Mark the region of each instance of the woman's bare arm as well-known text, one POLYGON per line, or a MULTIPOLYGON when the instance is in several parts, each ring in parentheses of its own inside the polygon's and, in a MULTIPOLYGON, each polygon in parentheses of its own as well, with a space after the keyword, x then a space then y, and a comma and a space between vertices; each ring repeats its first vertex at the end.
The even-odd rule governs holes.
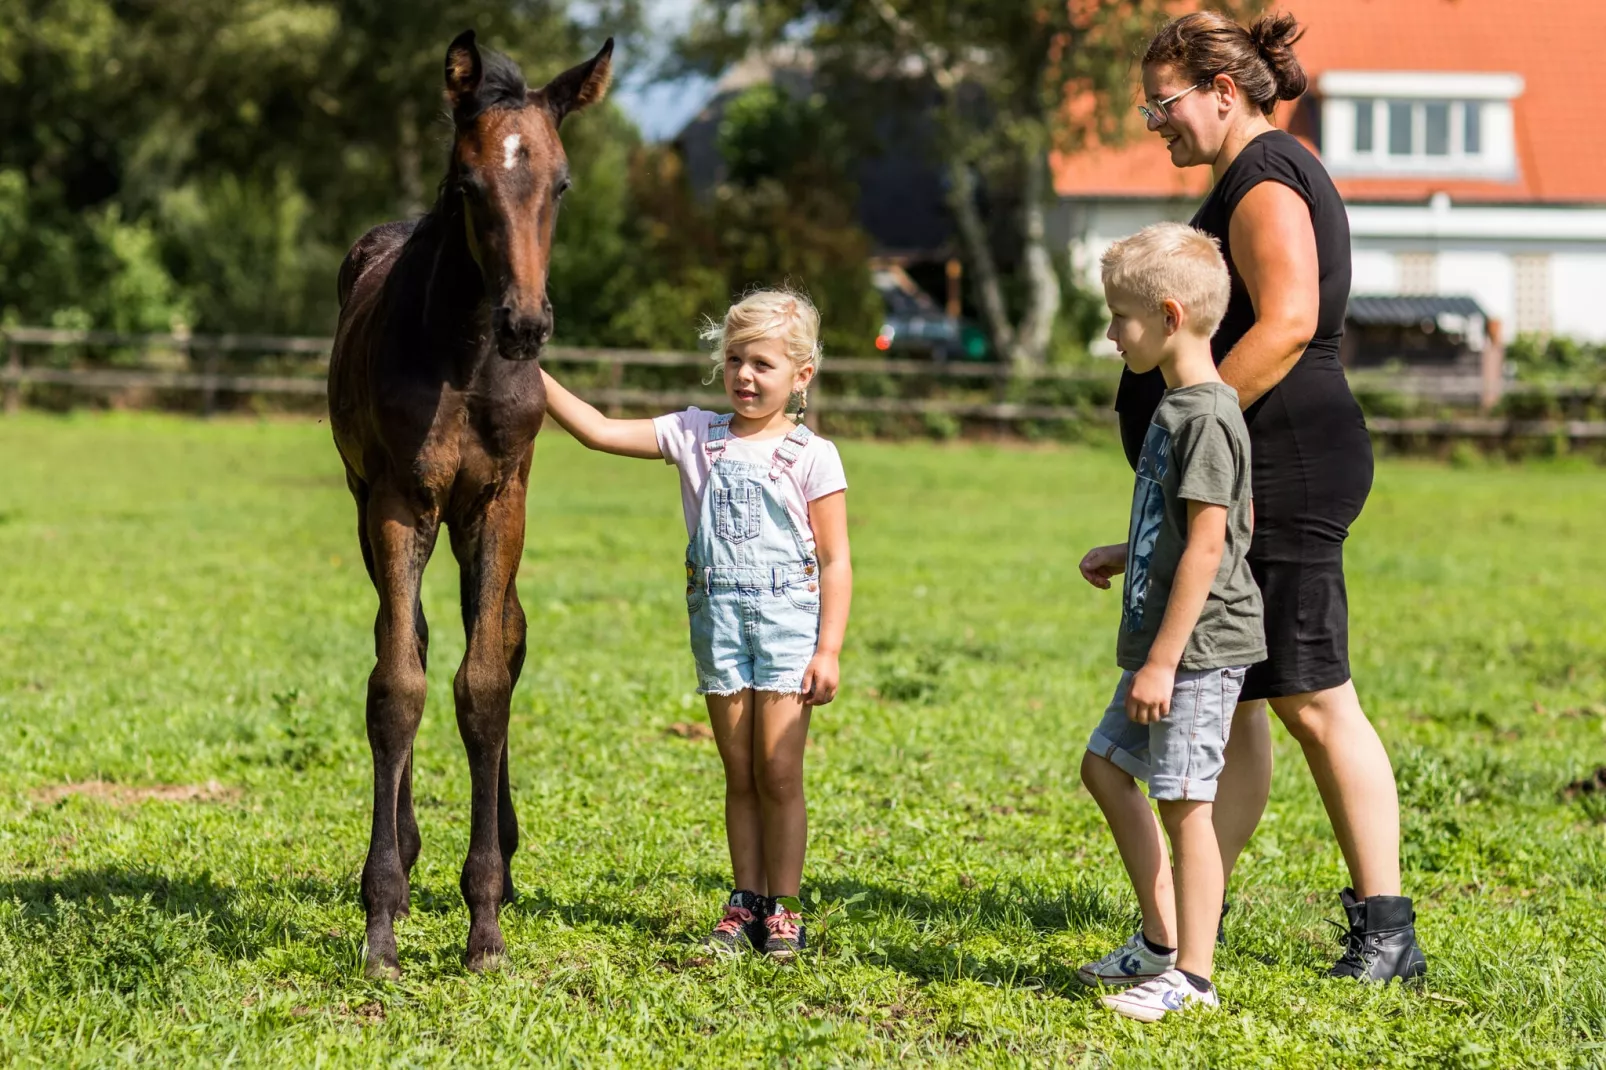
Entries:
POLYGON ((1238 391, 1241 406, 1246 407, 1275 387, 1297 362, 1315 332, 1320 304, 1319 265, 1314 229, 1307 204, 1293 189, 1279 182, 1265 180, 1242 198, 1228 226, 1234 264, 1252 301, 1257 320, 1219 364, 1221 377, 1238 391))
POLYGON ((566 389, 543 369, 542 373, 547 397, 547 410, 556 422, 588 448, 623 456, 647 459, 662 459, 653 421, 646 419, 611 419, 566 389))

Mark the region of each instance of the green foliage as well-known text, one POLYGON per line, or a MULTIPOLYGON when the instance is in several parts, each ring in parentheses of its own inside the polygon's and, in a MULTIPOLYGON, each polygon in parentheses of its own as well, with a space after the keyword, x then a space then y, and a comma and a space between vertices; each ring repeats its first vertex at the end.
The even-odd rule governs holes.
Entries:
POLYGON ((704 717, 693 690, 679 574, 685 534, 673 485, 660 466, 591 454, 555 433, 538 441, 520 583, 531 648, 512 706, 511 775, 524 835, 512 869, 523 898, 501 911, 511 959, 503 974, 471 978, 460 961, 468 920, 457 886, 468 835, 469 786, 450 699, 462 647, 455 569, 443 544, 424 580, 423 603, 432 625, 428 705, 414 757, 423 846, 401 939, 402 983, 364 981, 358 882, 372 793, 362 713, 375 603, 351 530, 352 507, 325 429, 315 424, 25 415, 0 421, 0 832, 0 1059, 19 1066, 818 1066, 1534 1066, 1587 1066, 1606 1035, 1606 963, 1597 951, 1606 857, 1598 806, 1562 799, 1559 789, 1606 762, 1601 469, 1547 464, 1466 469, 1385 460, 1346 550, 1356 682, 1400 775, 1405 877, 1431 964, 1425 989, 1369 989, 1322 979, 1345 872, 1299 748, 1278 727, 1271 807, 1235 874, 1227 944, 1216 961, 1223 1011, 1144 1029, 1105 1013, 1074 980, 1074 967, 1130 935, 1135 906, 1106 827, 1075 774, 1086 735, 1114 684, 1118 595, 1089 589, 1075 572, 1082 549, 1123 531, 1132 475, 1117 450, 845 443, 857 582, 840 699, 814 713, 806 770, 812 836, 802 898, 818 951, 797 968, 702 959, 692 942, 712 924, 729 878, 714 744, 666 731, 704 717), (157 786, 194 787, 198 798, 162 798, 157 786))
POLYGON ((1525 382, 1573 385, 1606 384, 1606 344, 1582 342, 1569 337, 1526 334, 1518 336, 1506 349, 1506 360, 1516 371, 1518 379, 1525 382))

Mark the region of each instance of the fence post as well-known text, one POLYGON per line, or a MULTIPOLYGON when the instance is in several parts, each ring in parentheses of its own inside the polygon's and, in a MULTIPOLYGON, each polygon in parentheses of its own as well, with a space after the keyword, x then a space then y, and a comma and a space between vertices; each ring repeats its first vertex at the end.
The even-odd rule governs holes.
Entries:
POLYGON ((1480 406, 1483 413, 1491 413, 1499 404, 1502 398, 1504 382, 1504 349, 1501 339, 1501 322, 1495 319, 1487 320, 1485 346, 1481 355, 1480 369, 1481 375, 1481 387, 1480 406))
POLYGON ((217 379, 220 352, 217 346, 213 345, 206 350, 203 365, 202 409, 204 417, 211 417, 216 412, 217 379))
POLYGON ((9 415, 14 414, 20 410, 21 372, 21 344, 9 335, 5 335, 7 352, 6 364, 7 376, 4 392, 4 412, 9 415))
POLYGON ((617 419, 623 415, 623 407, 618 395, 623 390, 624 374, 624 365, 622 361, 614 360, 610 364, 609 379, 610 389, 614 396, 608 407, 608 416, 617 419))

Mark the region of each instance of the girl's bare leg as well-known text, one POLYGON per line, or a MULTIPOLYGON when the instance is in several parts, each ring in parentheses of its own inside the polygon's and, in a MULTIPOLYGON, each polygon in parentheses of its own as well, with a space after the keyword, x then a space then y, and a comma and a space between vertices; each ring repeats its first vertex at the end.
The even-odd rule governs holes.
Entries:
POLYGON ((1176 905, 1173 891, 1172 874, 1160 825, 1145 795, 1130 775, 1106 759, 1091 752, 1085 752, 1081 769, 1082 780, 1100 807, 1110 828, 1139 902, 1143 918, 1143 934, 1153 943, 1167 947, 1177 947, 1176 905))
POLYGON ((763 857, 769 895, 796 896, 799 892, 807 839, 807 818, 803 787, 803 760, 811 709, 799 694, 756 692, 753 765, 763 828, 763 857))
POLYGON ((756 718, 754 692, 745 689, 736 695, 705 695, 711 726, 725 772, 725 822, 735 888, 763 895, 768 893, 764 860, 764 841, 760 799, 755 779, 754 752, 756 718))

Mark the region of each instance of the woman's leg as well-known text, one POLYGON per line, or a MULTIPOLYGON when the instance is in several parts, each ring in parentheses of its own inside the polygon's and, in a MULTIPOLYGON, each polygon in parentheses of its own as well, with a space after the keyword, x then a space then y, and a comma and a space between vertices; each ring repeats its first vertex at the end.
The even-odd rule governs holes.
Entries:
POLYGON ((1222 862, 1224 887, 1229 884, 1235 863, 1252 836, 1264 812, 1269 796, 1273 759, 1269 722, 1263 701, 1238 703, 1234 713, 1213 811, 1213 822, 1222 862))
POLYGON ((761 810, 754 772, 755 712, 754 691, 746 690, 732 695, 705 695, 712 728, 725 773, 725 822, 735 888, 763 895, 768 891, 764 863, 761 810))
POLYGON ((807 818, 803 787, 803 761, 811 709, 797 693, 755 692, 753 741, 756 751, 753 762, 760 814, 762 819, 764 869, 767 880, 767 894, 775 896, 798 896, 807 840, 807 818))
POLYGON ((1292 736, 1300 743, 1345 859, 1357 899, 1400 895, 1399 848, 1399 808, 1392 765, 1377 733, 1364 714, 1351 680, 1334 688, 1269 700, 1271 705, 1292 736))
POLYGON ((1082 780, 1105 816, 1140 904, 1143 934, 1152 943, 1165 947, 1177 947, 1176 907, 1164 836, 1153 810, 1132 776, 1106 759, 1090 751, 1084 753, 1081 769, 1082 780))

